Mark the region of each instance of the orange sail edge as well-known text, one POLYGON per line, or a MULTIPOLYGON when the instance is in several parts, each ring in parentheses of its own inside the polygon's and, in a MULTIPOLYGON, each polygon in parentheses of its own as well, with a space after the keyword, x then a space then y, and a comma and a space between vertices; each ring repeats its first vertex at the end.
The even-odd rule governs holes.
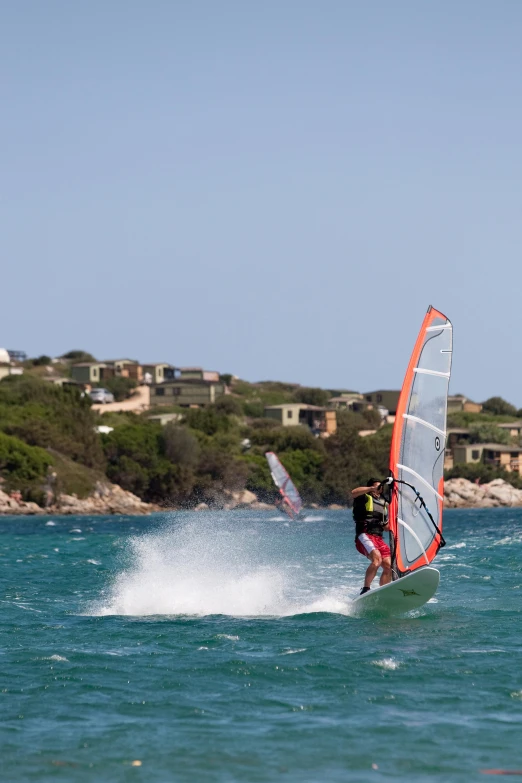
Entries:
MULTIPOLYGON (((451 323, 445 314, 430 305, 428 308, 421 326, 407 367, 397 407, 390 450, 389 468, 391 476, 397 479, 399 475, 399 465, 405 425, 405 415, 408 409, 417 366, 425 343, 427 331, 434 323, 438 319, 444 322, 445 327, 451 327, 451 323)), ((437 532, 430 544, 414 562, 406 563, 402 556, 401 548, 398 544, 399 532, 398 514, 399 510, 399 487, 395 483, 390 501, 389 522, 393 546, 394 570, 401 576, 431 563, 441 546, 441 533, 437 532)), ((444 489, 443 474, 436 488, 437 496, 436 500, 439 531, 442 531, 443 493, 444 489)))

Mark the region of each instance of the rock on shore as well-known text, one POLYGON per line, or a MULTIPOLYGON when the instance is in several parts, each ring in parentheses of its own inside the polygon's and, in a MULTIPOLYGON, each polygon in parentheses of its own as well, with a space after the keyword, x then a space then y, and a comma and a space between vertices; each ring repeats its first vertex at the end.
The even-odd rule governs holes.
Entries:
POLYGON ((463 478, 454 478, 445 482, 444 494, 445 498, 445 508, 481 508, 505 506, 522 506, 522 490, 517 489, 502 479, 496 479, 488 483, 479 485, 463 478))
POLYGON ((35 503, 15 500, 0 490, 0 514, 9 515, 33 515, 37 514, 70 515, 108 515, 112 514, 133 515, 144 515, 159 510, 158 506, 146 503, 130 492, 114 484, 97 482, 95 489, 87 498, 81 499, 74 495, 60 494, 56 503, 44 509, 35 503))
MULTIPOLYGON (((0 490, 0 515, 35 515, 39 514, 68 515, 145 515, 161 510, 159 506, 143 502, 139 497, 117 485, 98 481, 94 490, 89 497, 81 499, 73 495, 60 494, 56 503, 46 508, 41 507, 35 503, 17 500, 0 490)), ((446 481, 444 491, 446 508, 481 508, 505 506, 522 506, 522 490, 517 489, 502 479, 496 479, 486 484, 478 485, 466 479, 455 478, 446 481)), ((254 493, 244 490, 237 492, 226 491, 221 503, 216 506, 226 510, 235 508, 266 509, 274 509, 275 506, 260 502, 254 493)), ((200 503, 195 510, 205 510, 210 507, 205 503, 200 503)), ((343 508, 332 503, 330 509, 343 508)))
POLYGON ((17 501, 1 490, 0 491, 0 515, 31 515, 44 513, 43 509, 35 503, 31 502, 17 501))

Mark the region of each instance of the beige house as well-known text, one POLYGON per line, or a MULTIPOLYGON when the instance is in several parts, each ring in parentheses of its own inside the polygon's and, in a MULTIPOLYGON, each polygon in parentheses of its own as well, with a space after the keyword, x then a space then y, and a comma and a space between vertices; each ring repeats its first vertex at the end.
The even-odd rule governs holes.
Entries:
POLYGON ((181 380, 197 380, 216 383, 219 383, 219 373, 215 371, 208 371, 198 367, 185 367, 179 369, 179 376, 181 380))
POLYGON ((482 410, 482 404, 473 402, 463 395, 450 395, 448 398, 447 411, 448 413, 457 412, 463 412, 480 413, 482 410))
POLYGON ((522 447, 512 447, 501 444, 487 443, 472 444, 458 445, 453 448, 453 460, 455 465, 460 464, 478 463, 480 462, 502 468, 510 472, 514 471, 522 475, 522 447))
POLYGON ((160 384, 167 380, 174 380, 180 376, 180 371, 176 368, 168 363, 151 363, 142 365, 143 381, 146 383, 160 384))
POLYGON ((113 377, 122 377, 131 378, 141 384, 143 372, 142 368, 138 361, 125 358, 126 359, 108 360, 104 360, 103 364, 108 368, 112 368, 113 373, 113 377))
POLYGON ((161 405, 176 405, 184 407, 203 407, 211 404, 226 393, 225 383, 202 380, 181 378, 174 380, 167 380, 157 384, 150 384, 150 407, 161 405))
POLYGON ((279 405, 266 406, 264 410, 264 416, 275 420, 282 426, 295 426, 300 425, 307 426, 315 435, 328 436, 334 434, 337 429, 336 411, 323 407, 299 403, 287 403, 279 405))
POLYGON ((364 393, 363 396, 364 400, 375 408, 381 407, 386 409, 392 417, 396 415, 396 414, 400 392, 400 390, 376 390, 378 391, 364 393))
POLYGON ((142 383, 143 373, 141 365, 136 361, 128 359, 123 359, 119 360, 109 360, 101 362, 82 362, 71 365, 71 376, 73 380, 79 383, 92 385, 101 383, 106 380, 116 377, 122 377, 134 379, 138 384, 142 383))
POLYGON ((360 412, 373 407, 371 403, 368 402, 364 399, 362 394, 352 393, 348 394, 344 394, 330 398, 328 402, 329 406, 337 410, 350 410, 354 412, 360 412))
POLYGON ((71 376, 73 380, 81 384, 98 384, 104 379, 104 370, 108 369, 106 364, 101 362, 82 362, 71 365, 71 376))

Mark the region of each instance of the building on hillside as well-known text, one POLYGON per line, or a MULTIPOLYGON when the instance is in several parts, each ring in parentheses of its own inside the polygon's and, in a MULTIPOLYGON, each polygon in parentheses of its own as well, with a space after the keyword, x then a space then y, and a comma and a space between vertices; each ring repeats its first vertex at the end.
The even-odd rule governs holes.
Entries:
POLYGON ((27 355, 24 351, 8 349, 7 352, 9 355, 11 362, 17 362, 21 363, 27 360, 27 355))
POLYGON ((143 375, 143 371, 141 366, 138 362, 128 359, 122 359, 120 360, 112 360, 74 363, 71 367, 71 376, 73 380, 79 383, 87 385, 98 384, 115 377, 123 377, 135 380, 138 384, 142 383, 143 375))
POLYGON ((149 363, 147 364, 142 364, 143 378, 143 382, 149 384, 158 384, 168 380, 174 380, 180 378, 180 370, 168 363, 149 363))
POLYGON ((141 384, 143 372, 140 363, 136 360, 125 358, 124 359, 108 360, 104 360, 103 363, 107 368, 112 368, 113 372, 113 377, 121 377, 130 378, 141 384))
POLYGON ((264 410, 264 416, 275 420, 282 426, 293 426, 302 425, 307 427, 311 430, 313 434, 320 436, 329 436, 335 433, 337 429, 337 424, 336 411, 328 408, 300 403, 285 403, 280 405, 266 406, 264 410))
POLYGON ((470 438, 471 434, 469 428, 462 428, 452 427, 447 430, 446 441, 446 448, 451 449, 458 445, 466 445, 470 438))
POLYGON ((153 421, 157 421, 161 426, 165 426, 173 421, 175 423, 181 421, 184 415, 180 413, 165 413, 163 414, 157 414, 147 417, 147 420, 153 421))
POLYGON ((329 406, 337 410, 350 410, 354 412, 362 412, 363 410, 372 409, 373 407, 372 403, 366 401, 362 394, 352 393, 335 396, 330 398, 328 402, 329 406))
POLYGON ((11 357, 11 352, 0 347, 0 380, 11 375, 22 375, 24 371, 22 367, 15 365, 14 361, 11 357))
POLYGON ((517 472, 522 476, 522 447, 513 447, 502 444, 488 443, 479 443, 475 444, 466 444, 453 447, 453 459, 454 465, 463 464, 483 463, 504 469, 509 472, 517 472))
POLYGON ((108 367, 105 363, 99 362, 82 362, 71 365, 71 378, 78 383, 87 385, 98 384, 108 377, 114 377, 114 373, 113 369, 108 367))
POLYGON ((382 408, 387 410, 390 416, 395 416, 396 414, 400 392, 400 390, 379 390, 372 392, 363 393, 364 400, 375 408, 382 408))
POLYGON ((179 369, 179 376, 181 380, 199 380, 208 382, 219 383, 220 379, 219 373, 215 371, 208 371, 198 367, 185 367, 179 369))
POLYGON ((470 399, 463 395, 450 395, 448 398, 447 413, 460 412, 481 413, 482 409, 482 404, 473 402, 470 399))
POLYGON ((509 433, 510 437, 520 439, 522 436, 522 421, 514 421, 512 422, 496 424, 496 426, 505 431, 509 433))
POLYGON ((178 405, 184 407, 203 407, 213 403, 227 392, 226 385, 218 381, 179 378, 174 380, 166 380, 158 384, 150 384, 150 407, 161 405, 178 405))
POLYGON ((0 348, 0 380, 6 376, 10 375, 11 365, 11 361, 9 353, 6 349, 0 348))
POLYGON ((72 387, 78 388, 82 385, 68 377, 53 375, 48 376, 43 376, 42 379, 44 382, 63 387, 71 386, 72 387))

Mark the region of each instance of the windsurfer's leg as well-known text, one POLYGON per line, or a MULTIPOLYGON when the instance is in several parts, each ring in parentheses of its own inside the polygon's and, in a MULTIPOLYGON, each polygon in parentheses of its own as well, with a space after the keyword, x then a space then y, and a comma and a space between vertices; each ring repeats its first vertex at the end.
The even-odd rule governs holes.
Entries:
POLYGON ((364 584, 365 587, 370 588, 371 584, 377 573, 378 569, 381 565, 382 559, 380 552, 376 549, 374 549, 366 556, 372 561, 366 572, 364 584))
POLYGON ((391 557, 383 557, 382 560, 382 572, 380 580, 380 586, 390 583, 392 579, 391 561, 391 557))

